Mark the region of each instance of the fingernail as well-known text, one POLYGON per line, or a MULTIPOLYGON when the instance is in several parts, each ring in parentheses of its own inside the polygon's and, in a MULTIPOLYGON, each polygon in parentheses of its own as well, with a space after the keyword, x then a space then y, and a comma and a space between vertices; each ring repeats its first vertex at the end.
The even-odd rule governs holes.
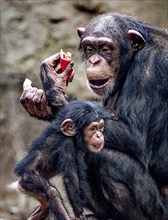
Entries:
POLYGON ((57 74, 61 74, 62 73, 62 69, 60 67, 56 72, 57 74))
POLYGON ((74 65, 74 63, 72 62, 69 64, 72 68, 74 65))

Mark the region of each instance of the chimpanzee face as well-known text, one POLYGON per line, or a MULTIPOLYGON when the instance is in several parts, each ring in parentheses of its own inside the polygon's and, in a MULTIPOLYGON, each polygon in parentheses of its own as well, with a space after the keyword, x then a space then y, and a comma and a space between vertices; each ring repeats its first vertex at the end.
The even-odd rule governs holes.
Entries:
MULTIPOLYGON (((113 89, 119 74, 121 67, 121 57, 127 62, 129 61, 126 59, 127 55, 129 60, 133 54, 144 47, 146 42, 144 38, 141 33, 136 30, 123 26, 122 22, 117 21, 118 16, 114 17, 110 15, 100 16, 96 19, 93 19, 86 28, 79 27, 77 31, 79 36, 81 39, 80 43, 80 47, 83 51, 85 60, 86 74, 89 86, 95 93, 101 96, 105 96, 109 94, 113 89)), ((122 68, 126 68, 124 62, 122 68)))
POLYGON ((92 122, 87 126, 86 127, 84 130, 84 140, 86 143, 89 150, 92 151, 97 152, 101 150, 104 146, 104 137, 103 133, 104 129, 104 120, 103 119, 96 121, 92 122))
POLYGON ((86 74, 90 88, 96 93, 101 96, 106 95, 111 87, 113 86, 116 79, 117 74, 118 70, 119 62, 118 58, 119 50, 118 48, 115 48, 115 46, 110 38, 106 37, 87 37, 82 40, 82 45, 84 53, 85 60, 86 74))
MULTIPOLYGON (((104 137, 103 133, 104 129, 104 120, 102 119, 99 120, 90 122, 84 129, 83 127, 83 132, 84 133, 80 134, 84 136, 84 140, 86 144, 87 149, 91 151, 97 152, 101 150, 104 146, 104 137)), ((72 137, 76 135, 78 131, 77 130, 74 121, 71 119, 69 118, 64 120, 61 126, 61 130, 64 135, 66 136, 70 136, 72 137)))

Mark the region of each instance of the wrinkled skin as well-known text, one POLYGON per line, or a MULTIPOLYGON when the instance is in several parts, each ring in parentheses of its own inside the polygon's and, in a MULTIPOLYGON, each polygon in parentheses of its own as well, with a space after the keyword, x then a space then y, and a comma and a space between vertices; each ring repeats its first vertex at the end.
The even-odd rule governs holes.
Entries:
MULTIPOLYGON (((53 113, 51 109, 51 106, 48 105, 47 97, 48 93, 52 93, 56 96, 52 99, 54 100, 49 100, 52 105, 52 106, 56 106, 57 110, 58 109, 68 102, 68 99, 65 94, 67 86, 68 86, 67 80, 66 80, 69 73, 72 70, 73 66, 73 62, 70 63, 66 68, 64 72, 61 72, 60 63, 60 57, 59 53, 56 54, 51 56, 43 61, 42 62, 40 68, 40 76, 43 84, 44 90, 33 87, 27 90, 24 90, 20 98, 20 101, 23 107, 30 115, 39 119, 44 119, 50 120, 51 117, 52 119, 53 113), (49 82, 50 86, 48 88, 48 84, 49 82)), ((74 70, 71 77, 72 79, 74 75, 74 70)))
MULTIPOLYGON (((86 74, 89 86, 94 92, 101 96, 105 96, 109 92, 109 88, 113 85, 116 79, 119 65, 119 58, 118 60, 119 49, 117 46, 115 49, 115 45, 110 38, 104 37, 97 38, 93 37, 87 37, 82 40, 82 47, 84 52, 85 64, 86 74)), ((80 30, 82 29, 78 29, 78 33, 80 30)), ((82 37, 81 33, 78 35, 81 35, 82 37)))
POLYGON ((44 91, 41 89, 35 88, 37 87, 33 87, 28 90, 24 90, 20 98, 20 101, 23 107, 31 116, 36 117, 40 119, 41 118, 46 118, 44 117, 48 116, 52 115, 51 109, 47 104, 46 96, 44 91))

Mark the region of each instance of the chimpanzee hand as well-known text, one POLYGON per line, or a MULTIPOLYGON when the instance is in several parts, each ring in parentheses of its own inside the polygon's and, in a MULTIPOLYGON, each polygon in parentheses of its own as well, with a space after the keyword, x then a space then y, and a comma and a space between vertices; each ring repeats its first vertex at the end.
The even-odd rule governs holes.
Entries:
POLYGON ((53 55, 46 59, 41 63, 41 66, 40 75, 44 91, 45 91, 47 101, 51 107, 52 113, 53 111, 55 115, 59 109, 69 102, 69 98, 65 95, 66 88, 68 84, 67 78, 69 73, 73 70, 72 75, 71 79, 72 79, 74 74, 73 67, 73 62, 72 62, 67 66, 63 72, 62 72, 60 64, 60 54, 58 53, 54 55, 53 55))
MULTIPOLYGON (((56 54, 51 56, 43 61, 42 60, 40 75, 43 86, 44 89, 47 94, 48 90, 52 89, 56 90, 65 94, 66 88, 68 86, 68 82, 67 79, 68 75, 72 70, 73 66, 73 62, 70 63, 63 72, 62 72, 60 64, 60 54, 58 53, 56 54)), ((74 70, 72 73, 71 82, 74 74, 74 70)))
MULTIPOLYGON (((32 87, 26 90, 24 90, 20 98, 20 101, 23 107, 30 115, 39 119, 45 119, 49 120, 53 118, 53 114, 55 114, 59 108, 63 106, 68 103, 68 98, 65 94, 65 90, 68 85, 67 77, 70 71, 72 71, 73 64, 72 62, 68 65, 64 71, 64 72, 61 71, 60 62, 60 54, 58 53, 52 56, 51 56, 43 61, 42 60, 40 75, 44 91, 41 89, 37 89, 36 87, 32 87)), ((70 81, 72 81, 74 75, 74 71, 73 70, 70 81)))
POLYGON ((47 119, 51 117, 52 115, 51 109, 47 104, 46 96, 43 90, 35 87, 31 87, 28 89, 24 90, 20 98, 20 101, 23 107, 31 116, 41 119, 47 119))

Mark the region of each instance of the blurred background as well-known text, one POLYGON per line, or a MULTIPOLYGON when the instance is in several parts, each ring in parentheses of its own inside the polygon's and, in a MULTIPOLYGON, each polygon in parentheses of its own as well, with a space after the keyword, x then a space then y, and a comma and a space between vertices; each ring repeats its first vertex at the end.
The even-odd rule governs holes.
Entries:
MULTIPOLYGON (((39 76, 39 66, 41 61, 53 54, 60 51, 61 47, 65 51, 72 52, 75 65, 74 67, 76 74, 73 83, 69 84, 67 93, 78 98, 88 99, 92 100, 97 98, 88 88, 85 81, 84 64, 82 64, 79 52, 77 51, 79 40, 76 31, 77 27, 87 25, 91 18, 96 15, 108 12, 114 12, 121 13, 133 16, 149 24, 160 27, 168 28, 168 0, 162 0, 98 0, 20 0, 0 0, 0 26, 0 50, 1 54, 0 61, 0 152, 0 200, 0 220, 17 219, 21 220, 26 218, 34 204, 31 199, 17 193, 11 190, 6 186, 17 179, 13 173, 13 168, 17 161, 22 158, 31 140, 38 134, 47 123, 32 118, 25 112, 20 104, 19 99, 22 92, 22 85, 25 78, 31 79, 34 86, 41 87, 39 76)), ((59 190, 62 186, 61 179, 53 179, 54 184, 58 184, 59 190)))

